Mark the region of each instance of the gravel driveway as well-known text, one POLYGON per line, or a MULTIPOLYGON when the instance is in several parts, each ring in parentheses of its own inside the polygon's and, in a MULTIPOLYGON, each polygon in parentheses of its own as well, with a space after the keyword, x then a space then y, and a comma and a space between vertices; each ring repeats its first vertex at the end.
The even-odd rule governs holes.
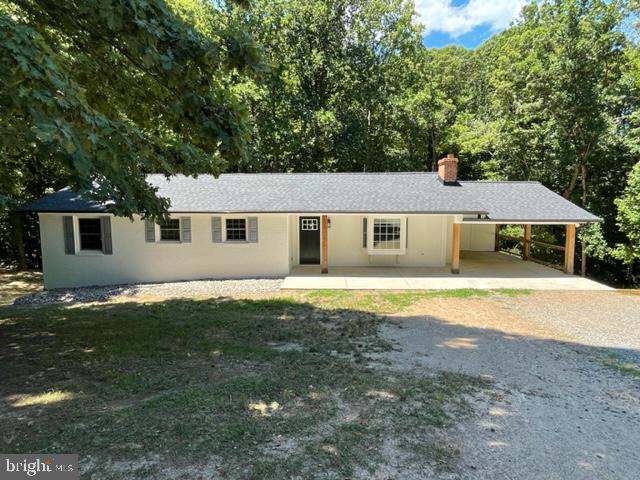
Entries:
POLYGON ((537 292, 527 296, 482 298, 478 299, 436 299, 420 303, 395 318, 397 324, 383 327, 383 336, 397 344, 399 351, 381 354, 393 367, 431 375, 434 369, 454 371, 483 376, 494 380, 495 388, 475 400, 476 417, 460 424, 451 434, 450 442, 462 451, 460 469, 449 478, 464 479, 623 479, 640 478, 640 380, 604 366, 598 360, 602 346, 637 355, 640 345, 640 297, 615 293, 537 292))
POLYGON ((628 355, 640 363, 640 293, 602 292, 542 292, 536 295, 519 297, 511 308, 532 323, 546 326, 570 341, 575 341, 583 345, 616 349, 619 353, 628 355))

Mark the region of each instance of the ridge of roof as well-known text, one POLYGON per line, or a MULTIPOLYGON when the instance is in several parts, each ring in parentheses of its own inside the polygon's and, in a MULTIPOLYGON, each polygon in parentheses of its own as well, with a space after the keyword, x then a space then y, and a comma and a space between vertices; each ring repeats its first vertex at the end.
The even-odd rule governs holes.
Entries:
MULTIPOLYGON (((260 176, 321 176, 330 175, 335 176, 358 175, 366 176, 381 175, 389 176, 402 175, 422 175, 437 176, 438 172, 426 171, 385 171, 383 172, 227 172, 219 174, 217 177, 211 174, 198 174, 197 177, 191 175, 179 174, 167 175, 160 173, 149 173, 146 177, 158 177, 169 178, 176 177, 196 179, 199 177, 212 177, 217 178, 223 176, 228 177, 236 176, 237 177, 260 176)), ((541 184, 541 182, 536 180, 457 180, 461 184, 541 184)))
MULTIPOLYGON (((406 175, 410 174, 433 175, 437 175, 437 172, 417 171, 404 171, 400 172, 392 171, 387 171, 383 172, 227 172, 219 174, 218 176, 274 176, 278 175, 287 176, 296 176, 311 175, 315 176, 330 175, 406 175)), ((193 175, 179 174, 166 175, 161 173, 150 173, 146 176, 158 176, 166 178, 176 177, 193 178, 201 177, 205 176, 216 177, 212 174, 199 174, 195 177, 193 175)))
POLYGON ((536 180, 459 180, 458 183, 473 184, 540 184, 541 186, 541 182, 536 180))

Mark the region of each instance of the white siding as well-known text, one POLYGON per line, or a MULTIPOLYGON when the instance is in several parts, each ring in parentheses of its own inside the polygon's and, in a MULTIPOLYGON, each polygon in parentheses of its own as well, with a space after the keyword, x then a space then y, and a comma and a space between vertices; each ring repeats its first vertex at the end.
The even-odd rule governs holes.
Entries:
POLYGON ((212 243, 211 215, 191 215, 192 243, 145 243, 144 222, 137 217, 133 222, 124 218, 112 217, 111 227, 112 231, 113 255, 79 253, 75 255, 65 255, 61 214, 40 214, 40 224, 45 288, 52 288, 144 282, 152 282, 212 278, 236 278, 282 276, 289 272, 289 241, 286 215, 258 216, 259 243, 230 244, 226 243, 212 243))

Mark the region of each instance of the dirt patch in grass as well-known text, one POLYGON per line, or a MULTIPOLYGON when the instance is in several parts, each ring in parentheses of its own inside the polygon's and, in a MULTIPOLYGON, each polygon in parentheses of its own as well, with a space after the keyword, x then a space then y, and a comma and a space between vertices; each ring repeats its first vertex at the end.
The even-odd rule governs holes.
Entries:
POLYGON ((0 268, 0 305, 9 305, 17 298, 21 296, 40 291, 42 290, 42 273, 37 271, 17 271, 8 269, 0 268))
POLYGON ((79 452, 83 474, 104 478, 166 478, 168 470, 173 478, 377 478, 423 476, 425 471, 454 468, 456 449, 440 440, 439 432, 470 412, 467 396, 487 385, 476 377, 435 371, 429 377, 368 367, 368 355, 393 348, 377 334, 384 318, 372 312, 409 304, 414 296, 361 297, 361 309, 330 301, 342 295, 331 293, 309 298, 171 300, 162 302, 91 304, 68 306, 0 308, 0 396, 0 430, 13 433, 4 439, 4 451, 79 452))

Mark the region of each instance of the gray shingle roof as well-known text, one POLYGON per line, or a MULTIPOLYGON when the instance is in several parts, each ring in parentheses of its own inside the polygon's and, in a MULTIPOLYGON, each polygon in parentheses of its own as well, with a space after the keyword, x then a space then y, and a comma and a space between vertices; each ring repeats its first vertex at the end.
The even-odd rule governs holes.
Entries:
MULTIPOLYGON (((407 173, 370 173, 224 174, 217 178, 209 175, 202 175, 196 178, 179 175, 168 179, 162 175, 148 175, 148 182, 158 188, 158 194, 171 200, 170 212, 209 213, 241 212, 246 213, 434 213, 457 214, 488 214, 491 219, 528 220, 598 221, 596 217, 565 200, 536 182, 462 182, 454 186, 443 185, 435 173, 411 172, 407 173)), ((104 207, 68 189, 63 189, 26 205, 23 210, 43 212, 92 212, 103 211, 104 207)))
POLYGON ((495 221, 568 222, 598 222, 602 219, 581 208, 544 186, 538 182, 489 182, 475 181, 469 182, 461 181, 462 188, 474 198, 489 211, 489 219, 495 221))

